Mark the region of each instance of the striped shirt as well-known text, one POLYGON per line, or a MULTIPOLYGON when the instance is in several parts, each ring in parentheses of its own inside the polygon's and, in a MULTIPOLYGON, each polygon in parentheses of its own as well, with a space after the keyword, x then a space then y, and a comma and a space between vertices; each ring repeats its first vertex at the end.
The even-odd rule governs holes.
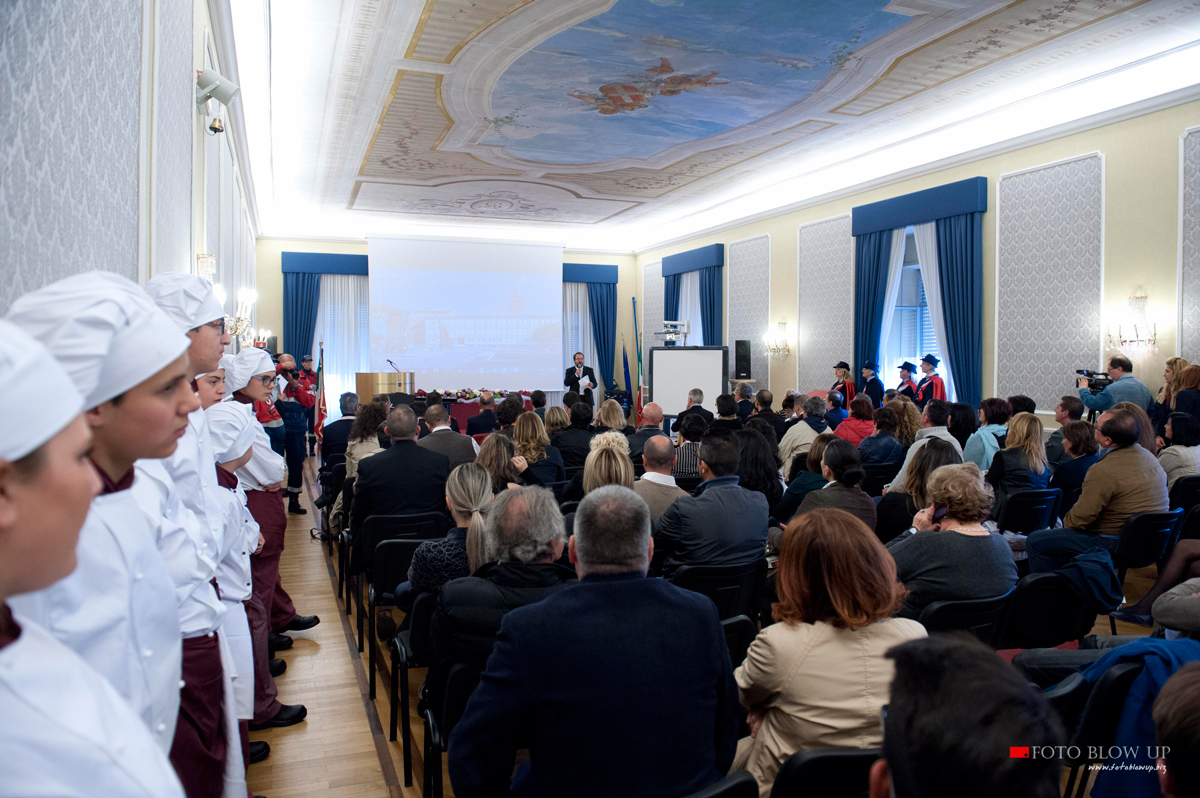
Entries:
POLYGON ((700 444, 696 442, 684 441, 677 449, 677 458, 672 470, 672 477, 699 477, 699 452, 700 444))

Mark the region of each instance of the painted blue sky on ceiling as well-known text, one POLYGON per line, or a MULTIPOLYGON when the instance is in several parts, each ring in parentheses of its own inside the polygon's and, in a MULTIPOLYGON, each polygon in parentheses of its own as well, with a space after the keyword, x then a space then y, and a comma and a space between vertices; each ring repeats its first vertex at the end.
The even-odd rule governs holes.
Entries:
POLYGON ((589 163, 623 157, 647 158, 675 144, 711 136, 758 119, 804 97, 856 49, 905 23, 909 17, 882 11, 888 0, 619 0, 610 10, 557 34, 518 58, 500 78, 492 95, 492 129, 483 142, 505 146, 514 156, 551 163, 589 163))

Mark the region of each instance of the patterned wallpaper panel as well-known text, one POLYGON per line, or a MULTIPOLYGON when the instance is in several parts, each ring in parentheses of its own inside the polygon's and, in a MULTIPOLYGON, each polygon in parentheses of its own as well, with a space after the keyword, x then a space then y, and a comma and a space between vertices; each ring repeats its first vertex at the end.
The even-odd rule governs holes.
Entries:
POLYGON ((748 338, 751 348, 751 375, 756 381, 755 386, 759 388, 768 387, 770 383, 770 358, 766 353, 761 339, 769 325, 770 303, 770 237, 765 235, 729 244, 726 264, 727 330, 724 343, 730 348, 729 377, 735 376, 735 340, 748 338))
POLYGON ((192 272, 191 217, 193 149, 192 140, 196 109, 194 98, 195 73, 192 66, 193 28, 193 4, 191 0, 157 0, 156 78, 155 83, 153 171, 154 188, 153 245, 152 274, 173 271, 192 272))
POLYGON ((1200 360, 1200 128, 1193 128, 1182 137, 1181 157, 1182 161, 1181 252, 1182 285, 1181 352, 1182 356, 1193 362, 1200 360))
POLYGON ((1039 410, 1050 411, 1073 388, 1076 368, 1098 368, 1103 267, 1102 243, 1104 198, 1103 156, 1097 153, 1001 177, 998 182, 996 382, 995 396, 1025 394, 1036 400, 1039 410))
POLYGON ((642 316, 643 378, 644 384, 648 378, 649 348, 662 345, 661 339, 656 339, 653 334, 662 329, 664 296, 664 283, 660 261, 644 264, 642 301, 639 305, 639 312, 642 316))
POLYGON ((797 389, 803 393, 818 389, 826 389, 834 383, 832 365, 840 360, 852 361, 854 337, 854 238, 851 233, 851 218, 848 214, 800 226, 798 234, 798 288, 799 294, 797 344, 797 389))
POLYGON ((139 93, 141 62, 141 0, 5 0, 0 5, 0 174, 0 263, 5 279, 0 280, 0 314, 20 295, 61 278, 89 270, 109 270, 136 279, 138 255, 138 143, 139 93))

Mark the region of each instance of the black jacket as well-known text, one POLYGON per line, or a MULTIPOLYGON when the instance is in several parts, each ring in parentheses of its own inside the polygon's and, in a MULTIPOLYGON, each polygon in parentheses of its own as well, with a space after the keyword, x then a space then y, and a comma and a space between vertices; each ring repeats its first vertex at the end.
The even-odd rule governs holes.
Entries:
POLYGON ((893 435, 885 433, 881 433, 864 438, 859 444, 860 461, 864 465, 872 464, 879 465, 901 462, 905 456, 905 449, 893 435))
POLYGON ((599 381, 596 377, 592 368, 588 366, 582 366, 582 377, 576 377, 576 370, 573 365, 565 370, 564 381, 564 386, 570 391, 575 391, 589 404, 593 404, 593 393, 591 388, 581 390, 579 386, 588 384, 589 382, 599 387, 599 381))
POLYGON ((667 434, 659 427, 643 427, 627 437, 629 445, 631 458, 635 464, 641 462, 645 443, 652 437, 667 434))
POLYGON ((701 416, 705 421, 707 425, 711 426, 715 418, 713 413, 699 405, 695 405, 681 412, 672 424, 671 431, 678 432, 680 428, 680 423, 685 416, 692 414, 701 416))
POLYGON ((1046 489, 1051 473, 1048 466, 1040 475, 1032 471, 1026 455, 1018 449, 1002 449, 995 454, 986 475, 986 480, 994 488, 995 502, 990 516, 992 520, 999 520, 1010 496, 1020 491, 1029 490, 1046 489))
POLYGON ((414 440, 395 441, 388 449, 361 461, 359 465, 352 506, 351 533, 357 535, 367 517, 382 514, 409 514, 446 511, 445 498, 445 486, 449 473, 449 461, 446 455, 420 447, 414 440))
POLYGON ((563 481, 566 479, 564 462, 558 449, 552 445, 546 448, 545 457, 535 463, 530 463, 528 470, 533 472, 540 484, 563 481))
POLYGON ((749 563, 764 556, 768 528, 769 508, 766 496, 740 487, 736 475, 711 479, 702 483, 692 496, 678 498, 663 515, 653 521, 654 548, 664 553, 664 574, 671 575, 680 565, 732 565, 749 563))
POLYGON ((729 419, 715 418, 709 425, 709 430, 720 429, 726 429, 732 432, 738 431, 742 429, 744 424, 740 417, 735 416, 729 419))
POLYGON ((721 780, 730 768, 736 748, 738 697, 725 642, 714 603, 703 596, 636 573, 592 575, 538 603, 507 614, 481 681, 451 737, 447 764, 456 797, 509 796, 515 751, 529 749, 531 767, 520 794, 534 798, 569 796, 584 798, 630 798, 690 795, 721 780))
POLYGON ((582 468, 590 451, 590 445, 593 434, 585 428, 571 426, 556 433, 551 437, 551 442, 559 451, 565 468, 582 468))
POLYGON ((355 419, 350 415, 324 425, 322 434, 321 455, 323 461, 332 455, 344 455, 348 444, 348 438, 355 419))
POLYGON ((498 428, 494 410, 482 410, 478 415, 467 418, 467 434, 472 436, 477 434, 490 433, 498 428))
POLYGON ((873 406, 877 408, 882 406, 885 389, 878 377, 873 377, 863 382, 860 393, 867 395, 873 401, 873 406))
POLYGON ((754 412, 754 405, 752 401, 745 399, 737 401, 737 415, 744 421, 748 419, 754 412))
POLYGON ((777 441, 780 441, 786 433, 785 420, 782 416, 772 411, 769 410, 765 411, 760 411, 750 418, 761 418, 771 424, 776 433, 777 441))

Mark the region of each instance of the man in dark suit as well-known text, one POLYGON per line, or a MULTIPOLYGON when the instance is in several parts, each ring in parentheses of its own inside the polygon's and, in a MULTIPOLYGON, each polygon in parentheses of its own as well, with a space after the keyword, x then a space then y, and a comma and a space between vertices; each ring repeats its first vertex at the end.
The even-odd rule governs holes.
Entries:
POLYGON ((467 419, 467 434, 472 436, 477 434, 488 433, 498 428, 496 421, 494 395, 490 392, 485 391, 480 396, 480 413, 467 419))
POLYGON ((354 422, 359 400, 357 394, 350 392, 342 394, 339 400, 342 417, 336 421, 324 424, 322 429, 321 456, 323 462, 332 455, 344 455, 348 444, 348 438, 354 422))
POLYGON ((576 352, 573 357, 574 366, 567 369, 565 373, 564 386, 580 395, 582 399, 590 405, 594 403, 592 390, 597 384, 595 375, 591 367, 583 365, 584 359, 582 352, 576 352))
POLYGON ((539 416, 544 422, 545 418, 546 403, 547 401, 545 392, 538 390, 534 390, 530 395, 530 400, 533 412, 539 416))
POLYGON ((449 459, 443 454, 423 448, 417 444, 418 432, 417 418, 410 406, 402 405, 391 409, 385 427, 392 444, 388 449, 360 462, 356 483, 351 522, 351 535, 357 535, 367 517, 382 514, 408 514, 446 511, 445 486, 449 473, 449 459))
POLYGON ((786 433, 786 423, 784 418, 772 410, 773 394, 768 390, 764 389, 757 392, 755 399, 755 407, 756 411, 750 418, 760 418, 771 424, 775 431, 777 440, 781 440, 786 433))
POLYGON ((581 400, 573 406, 570 412, 571 422, 569 427, 554 434, 550 443, 559 449, 565 468, 582 468, 589 453, 593 433, 587 430, 592 421, 592 407, 581 400))
POLYGON ((642 410, 642 423, 636 432, 627 437, 630 450, 630 456, 635 464, 641 461, 645 444, 651 437, 667 435, 662 429, 663 415, 661 408, 657 403, 652 402, 645 405, 642 410))
POLYGON ((737 401, 737 416, 744 422, 754 413, 755 409, 753 402, 751 400, 751 389, 749 384, 743 382, 736 385, 735 394, 737 401))
POLYGON ((512 610, 505 616, 485 672, 452 736, 448 763, 454 794, 462 798, 511 794, 531 796, 683 796, 721 781, 731 766, 736 746, 737 692, 715 605, 704 597, 645 576, 653 551, 646 503, 624 486, 606 486, 593 491, 580 504, 568 548, 581 581, 535 604, 512 610), (528 748, 531 757, 513 779, 514 754, 528 748))
POLYGON ((715 417, 713 413, 702 407, 703 397, 703 391, 697 387, 689 391, 686 408, 676 418, 671 427, 672 432, 678 432, 680 428, 680 424, 683 418, 688 415, 698 415, 705 421, 706 427, 712 423, 715 417))
POLYGON ((478 447, 470 437, 454 432, 449 425, 449 415, 441 404, 428 405, 424 419, 431 433, 419 439, 418 445, 425 449, 443 454, 448 458, 450 471, 463 464, 474 462, 478 447))
POLYGON ((740 461, 740 451, 735 435, 727 430, 713 430, 702 438, 699 451, 701 484, 692 496, 679 498, 653 523, 655 546, 665 552, 664 573, 669 576, 681 565, 733 565, 749 563, 763 557, 768 529, 768 502, 763 494, 740 487, 737 474, 740 461))

